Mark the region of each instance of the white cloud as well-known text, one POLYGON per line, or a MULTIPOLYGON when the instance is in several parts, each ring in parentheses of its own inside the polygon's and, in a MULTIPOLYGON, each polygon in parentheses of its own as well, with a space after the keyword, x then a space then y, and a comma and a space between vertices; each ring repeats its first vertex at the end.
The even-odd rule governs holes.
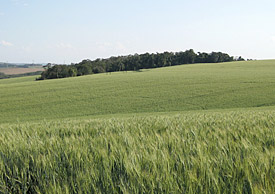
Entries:
POLYGON ((119 51, 124 51, 126 50, 126 46, 123 43, 119 42, 112 43, 110 42, 104 42, 102 43, 96 43, 98 49, 102 51, 114 50, 119 51))
POLYGON ((17 5, 21 2, 18 0, 12 0, 10 1, 16 5, 17 5))
POLYGON ((97 48, 101 50, 104 50, 105 52, 106 49, 111 47, 113 45, 109 42, 105 42, 101 43, 100 42, 96 43, 97 48))
POLYGON ((13 46, 13 44, 9 42, 2 40, 0 43, 0 45, 8 47, 13 46))
POLYGON ((26 0, 10 0, 14 5, 18 6, 22 6, 27 7, 29 5, 26 0))
POLYGON ((64 49, 73 49, 74 48, 71 44, 67 43, 60 43, 56 45, 57 48, 64 49))
POLYGON ((116 45, 116 49, 123 51, 127 50, 126 49, 125 45, 122 43, 121 42, 117 42, 116 45))
POLYGON ((26 52, 31 52, 32 48, 31 46, 22 46, 21 49, 26 52))
POLYGON ((275 36, 272 36, 271 39, 274 43, 275 41, 275 36))

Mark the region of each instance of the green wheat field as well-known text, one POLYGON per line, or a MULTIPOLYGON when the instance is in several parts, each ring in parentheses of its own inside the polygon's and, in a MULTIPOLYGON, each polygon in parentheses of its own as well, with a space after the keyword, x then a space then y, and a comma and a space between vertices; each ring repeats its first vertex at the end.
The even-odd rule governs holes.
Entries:
POLYGON ((36 76, 0 80, 0 193, 131 193, 256 193, 271 194, 275 193, 275 60, 253 61, 212 64, 193 64, 129 72, 120 72, 42 81, 34 81, 36 76))

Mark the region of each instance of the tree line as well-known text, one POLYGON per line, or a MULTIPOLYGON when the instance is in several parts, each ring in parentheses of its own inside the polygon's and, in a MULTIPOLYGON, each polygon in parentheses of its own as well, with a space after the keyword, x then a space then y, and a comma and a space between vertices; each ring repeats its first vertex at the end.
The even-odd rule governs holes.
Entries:
POLYGON ((79 76, 99 73, 121 71, 136 71, 142 69, 154 68, 172 66, 185 64, 202 63, 214 63, 236 61, 240 61, 245 60, 241 57, 235 59, 231 56, 225 53, 219 52, 215 52, 209 53, 201 52, 195 53, 193 49, 191 49, 184 52, 168 52, 152 54, 147 53, 143 54, 128 55, 126 56, 111 57, 106 59, 86 60, 81 61, 80 63, 68 65, 53 65, 49 64, 45 66, 45 70, 37 80, 61 78, 79 76))

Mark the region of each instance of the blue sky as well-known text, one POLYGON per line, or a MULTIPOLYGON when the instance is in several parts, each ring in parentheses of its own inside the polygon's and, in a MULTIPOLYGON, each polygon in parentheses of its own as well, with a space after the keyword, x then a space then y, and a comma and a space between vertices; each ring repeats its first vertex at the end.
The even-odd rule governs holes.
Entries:
POLYGON ((149 52, 182 51, 192 48, 196 51, 210 52, 215 51, 222 51, 234 56, 240 55, 246 58, 261 59, 275 59, 275 0, 269 0, 168 0, 67 0, 0 0, 0 62, 44 62, 64 63, 78 62, 84 59, 106 58, 112 56, 149 52))

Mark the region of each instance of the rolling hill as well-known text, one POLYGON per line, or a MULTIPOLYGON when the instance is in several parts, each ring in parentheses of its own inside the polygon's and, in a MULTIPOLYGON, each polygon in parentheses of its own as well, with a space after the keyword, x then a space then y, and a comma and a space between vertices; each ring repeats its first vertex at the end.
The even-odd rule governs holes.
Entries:
POLYGON ((185 65, 154 69, 147 69, 135 72, 120 72, 42 81, 34 81, 36 76, 0 80, 0 193, 202 193, 274 193, 275 187, 275 60, 210 64, 201 64, 185 65))
POLYGON ((73 117, 91 116, 117 114, 163 112, 197 110, 204 110, 238 108, 262 107, 275 105, 275 75, 275 61, 272 60, 268 61, 257 61, 239 62, 215 64, 202 64, 186 65, 155 69, 148 69, 137 72, 119 72, 108 74, 101 74, 54 80, 38 81, 34 81, 35 77, 6 80, 0 80, 0 115, 1 113, 0 123, 20 121, 32 121, 44 119, 53 119, 73 117))

